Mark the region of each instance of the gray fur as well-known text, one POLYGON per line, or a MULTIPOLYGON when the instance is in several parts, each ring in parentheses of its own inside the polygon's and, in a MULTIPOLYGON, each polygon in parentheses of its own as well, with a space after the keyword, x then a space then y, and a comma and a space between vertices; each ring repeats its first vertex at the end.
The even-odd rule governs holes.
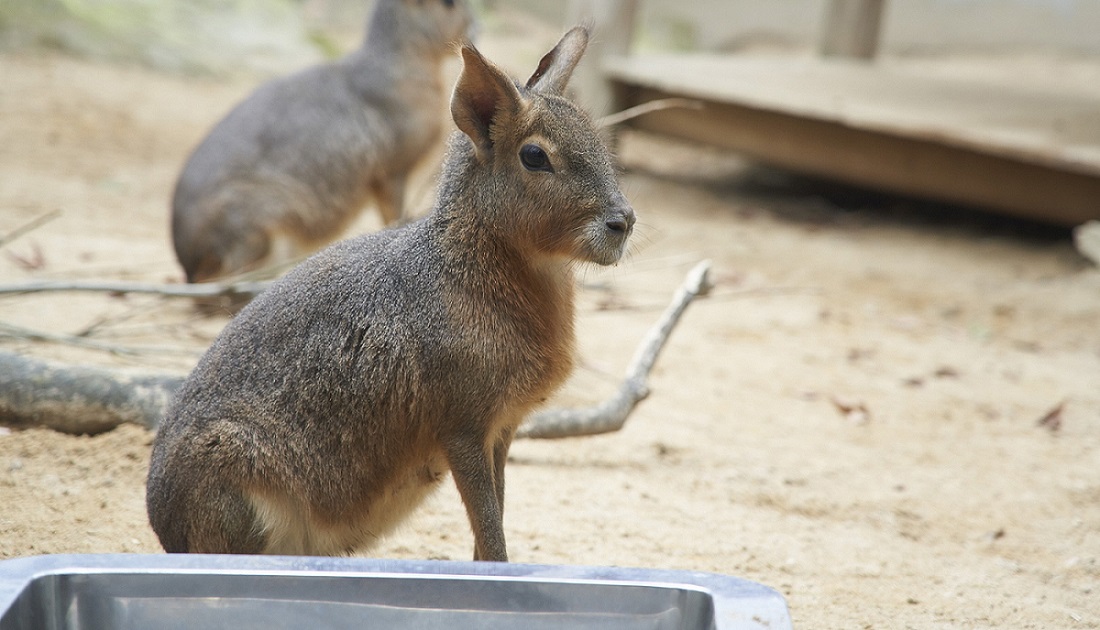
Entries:
POLYGON ((176 185, 172 203, 172 233, 175 250, 189 282, 206 281, 283 262, 309 253, 337 238, 372 199, 388 225, 404 219, 404 195, 407 176, 441 138, 445 94, 440 68, 474 23, 467 0, 457 0, 451 8, 442 0, 378 0, 362 46, 343 59, 264 84, 220 121, 189 158, 176 185))
MULTIPOLYGON (((337 243, 299 265, 241 311, 214 342, 181 389, 156 438, 149 472, 147 502, 152 526, 168 552, 339 554, 364 549, 402 520, 451 470, 474 532, 474 559, 507 560, 503 527, 504 467, 514 431, 524 417, 562 383, 573 366, 573 268, 579 261, 612 264, 624 254, 635 216, 618 187, 610 157, 589 118, 563 97, 517 86, 472 48, 465 47, 463 72, 453 96, 452 111, 489 111, 480 139, 455 133, 445 161, 435 209, 418 222, 337 243), (553 172, 528 170, 520 161, 519 148, 534 141, 547 145, 553 172)), ((587 32, 576 28, 565 36, 579 58, 587 32)), ((547 65, 576 64, 551 50, 547 65)))

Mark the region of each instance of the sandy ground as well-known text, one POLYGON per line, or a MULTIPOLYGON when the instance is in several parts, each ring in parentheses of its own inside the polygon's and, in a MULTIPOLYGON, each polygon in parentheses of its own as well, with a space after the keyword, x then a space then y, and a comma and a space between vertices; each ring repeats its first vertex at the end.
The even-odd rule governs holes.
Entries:
MULTIPOLYGON (((652 395, 617 434, 552 442, 518 442, 510 459, 506 529, 514 561, 621 565, 714 571, 761 581, 786 594, 797 628, 1098 628, 1100 620, 1100 274, 1075 253, 1066 233, 977 218, 952 210, 790 182, 722 155, 634 135, 623 140, 624 188, 641 217, 630 259, 610 270, 586 270, 579 313, 581 367, 554 405, 580 405, 609 392, 647 329, 693 263, 712 259, 715 289, 689 309, 652 375, 652 395), (1039 419, 1058 408, 1057 422, 1039 426, 1039 419)), ((167 236, 167 200, 179 166, 210 124, 254 85, 255 79, 186 78, 47 55, 0 56, 0 235, 54 210, 61 215, 0 249, 0 282, 52 279, 180 280, 167 236)), ((92 437, 0 428, 0 558, 70 552, 159 552, 144 514, 144 479, 152 433, 130 426, 92 437)), ((0 348, 52 360, 184 372, 227 320, 200 316, 181 300, 89 294, 0 296, 0 348), (125 353, 13 337, 12 326, 108 345, 125 353)), ((449 484, 399 532, 370 554, 398 558, 469 558, 472 541, 457 494, 449 484)))

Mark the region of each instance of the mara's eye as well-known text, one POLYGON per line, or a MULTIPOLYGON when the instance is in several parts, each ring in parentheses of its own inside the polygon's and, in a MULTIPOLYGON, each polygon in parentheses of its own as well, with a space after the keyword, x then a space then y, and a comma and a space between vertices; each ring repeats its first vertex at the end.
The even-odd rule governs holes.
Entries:
POLYGON ((455 0, 443 0, 443 5, 449 8, 454 6, 455 4, 455 0))
POLYGON ((527 170, 534 171, 554 172, 548 157, 542 148, 534 144, 526 144, 520 150, 519 156, 523 165, 527 170))

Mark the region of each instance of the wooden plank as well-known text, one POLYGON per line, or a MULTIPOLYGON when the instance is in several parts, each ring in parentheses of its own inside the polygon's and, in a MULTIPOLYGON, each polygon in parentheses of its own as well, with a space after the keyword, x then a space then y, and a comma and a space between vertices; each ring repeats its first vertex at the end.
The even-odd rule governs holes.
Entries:
MULTIPOLYGON (((760 160, 802 172, 898 192, 996 209, 1015 215, 1071 226, 1100 217, 1100 178, 1011 159, 932 141, 915 142, 895 135, 761 109, 723 103, 708 103, 705 111, 665 110, 632 121, 631 126, 743 152, 760 160)), ((628 91, 636 103, 673 96, 668 92, 639 88, 628 91)))
POLYGON ((1012 85, 961 78, 931 76, 902 67, 823 61, 810 58, 769 58, 695 54, 691 55, 651 55, 606 59, 603 68, 608 77, 623 84, 644 86, 713 102, 732 103, 918 139, 933 140, 1093 174, 1100 174, 1100 90, 1075 90, 1030 89, 1025 85, 1012 85))
POLYGON ((885 0, 830 0, 826 8, 819 48, 820 54, 827 57, 844 57, 858 59, 872 59, 877 51, 880 35, 881 20, 884 8, 885 0))
POLYGON ((1100 91, 1057 92, 920 75, 903 70, 827 61, 677 55, 606 60, 605 71, 618 87, 626 106, 671 96, 699 98, 708 104, 706 111, 667 110, 635 120, 633 125, 737 150, 755 158, 792 169, 894 191, 976 205, 1071 226, 1100 215, 1100 91))

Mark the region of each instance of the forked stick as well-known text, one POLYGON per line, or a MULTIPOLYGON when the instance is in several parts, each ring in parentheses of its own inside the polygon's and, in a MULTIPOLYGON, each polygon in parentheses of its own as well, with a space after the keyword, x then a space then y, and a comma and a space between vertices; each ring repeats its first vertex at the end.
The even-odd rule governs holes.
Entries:
MULTIPOLYGON (((22 426, 43 426, 67 433, 86 434, 102 432, 127 422, 141 425, 155 430, 173 395, 183 381, 182 375, 142 374, 137 376, 117 370, 85 366, 57 365, 0 351, 0 423, 22 426)), ((702 261, 691 270, 661 318, 642 341, 619 389, 610 399, 592 408, 548 410, 534 415, 521 427, 517 438, 550 439, 606 433, 620 429, 633 409, 648 393, 646 379, 673 328, 692 299, 706 290, 710 261, 702 261)))
POLYGON ((37 281, 24 283, 0 285, 0 294, 54 292, 100 292, 124 294, 151 294, 169 297, 220 297, 255 296, 267 288, 271 282, 252 281, 221 283, 169 284, 99 281, 86 282, 72 281, 37 281))
POLYGON ((682 314, 693 299, 708 289, 709 260, 704 260, 691 269, 661 317, 644 338, 627 370, 625 379, 613 396, 596 406, 580 409, 553 409, 533 414, 517 432, 516 438, 541 439, 552 439, 609 433, 621 429, 633 409, 649 393, 647 378, 658 356, 682 314))

